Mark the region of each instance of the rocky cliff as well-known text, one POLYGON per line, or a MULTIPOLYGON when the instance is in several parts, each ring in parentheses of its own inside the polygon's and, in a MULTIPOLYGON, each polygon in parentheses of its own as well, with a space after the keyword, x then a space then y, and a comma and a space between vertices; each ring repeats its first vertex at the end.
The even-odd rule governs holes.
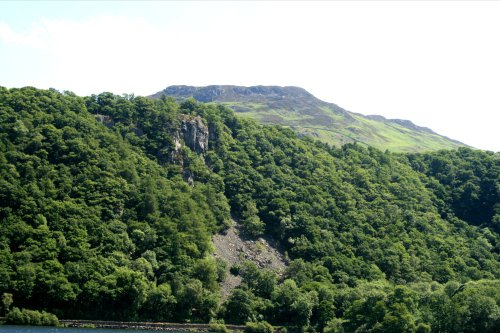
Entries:
MULTIPOLYGON (((171 151, 169 159, 171 163, 176 164, 182 167, 184 166, 184 158, 181 149, 184 145, 196 153, 203 156, 207 153, 210 135, 208 126, 205 123, 200 117, 196 116, 181 114, 180 117, 180 127, 173 135, 174 146, 172 151, 171 151)), ((184 169, 183 173, 184 178, 191 186, 194 182, 194 176, 189 169, 184 169)))
POLYGON ((199 154, 204 154, 208 151, 209 131, 208 127, 200 117, 193 116, 187 115, 181 115, 181 125, 180 130, 181 136, 184 141, 185 145, 195 152, 199 154))

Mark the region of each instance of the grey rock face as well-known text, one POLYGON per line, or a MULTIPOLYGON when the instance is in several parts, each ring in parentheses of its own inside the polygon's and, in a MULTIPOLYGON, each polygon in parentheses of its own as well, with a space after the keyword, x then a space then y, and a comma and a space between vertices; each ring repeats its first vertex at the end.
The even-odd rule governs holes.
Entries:
POLYGON ((207 126, 200 117, 196 117, 187 115, 183 115, 181 119, 181 135, 186 145, 187 146, 194 151, 199 154, 205 154, 208 150, 209 131, 207 126))
POLYGON ((94 117, 96 120, 102 123, 107 127, 109 128, 115 125, 114 121, 110 116, 98 114, 95 114, 94 117))

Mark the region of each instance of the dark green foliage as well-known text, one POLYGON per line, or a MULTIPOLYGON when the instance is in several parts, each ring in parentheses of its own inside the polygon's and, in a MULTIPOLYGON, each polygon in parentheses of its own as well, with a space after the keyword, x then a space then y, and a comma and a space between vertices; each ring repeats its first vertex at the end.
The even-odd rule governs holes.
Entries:
MULTIPOLYGON (((351 144, 336 149, 308 138, 299 138, 289 129, 265 126, 237 117, 223 106, 207 105, 188 100, 180 105, 167 98, 155 100, 107 93, 84 98, 51 90, 0 88, 0 294, 12 294, 15 307, 49 311, 63 318, 205 322, 222 316, 229 324, 267 320, 273 324, 326 332, 495 332, 500 325, 499 198, 499 154, 466 149, 418 155, 399 155, 351 144), (250 237, 265 235, 275 239, 290 261, 283 277, 248 262, 231 267, 231 273, 240 275, 243 281, 222 304, 219 283, 225 279, 226 264, 212 257, 211 235, 228 227, 231 211, 250 237), (208 152, 198 153, 183 144, 179 132, 184 120, 198 118, 209 130, 208 152)), ((24 317, 20 309, 15 310, 13 316, 24 317)))
POLYGON ((261 322, 247 322, 245 326, 246 326, 245 331, 247 333, 272 333, 274 330, 272 326, 268 322, 264 321, 259 321, 261 322))
POLYGON ((217 282, 223 282, 226 280, 227 276, 227 264, 223 259, 217 258, 216 259, 216 266, 217 282))
POLYGON ((471 224, 490 228, 496 232, 500 233, 500 157, 498 153, 475 150, 463 148, 453 151, 442 151, 420 155, 408 155, 412 168, 425 174, 428 178, 423 178, 428 188, 432 190, 436 197, 435 201, 443 216, 453 215, 471 224))
POLYGON ((216 321, 212 320, 210 323, 209 328, 209 332, 226 333, 230 332, 229 331, 225 325, 223 321, 216 321))
MULTIPOLYGON (((498 235, 470 226, 451 216, 442 216, 435 202, 435 194, 427 189, 424 175, 412 169, 404 157, 353 144, 344 145, 341 149, 330 148, 321 143, 297 139, 291 131, 277 127, 261 127, 250 121, 229 116, 224 121, 229 137, 215 141, 214 148, 222 161, 223 168, 218 173, 224 177, 226 193, 234 213, 239 217, 242 224, 251 230, 252 221, 262 221, 266 233, 274 236, 293 258, 300 258, 328 269, 310 278, 337 284, 354 285, 357 279, 377 280, 385 277, 396 283, 434 280, 445 282, 451 279, 463 279, 496 278, 500 276, 498 253, 492 249, 498 244, 498 235)), ((308 270, 307 274, 314 274, 314 270, 308 270)))
POLYGON ((244 289, 236 288, 232 293, 228 300, 226 302, 226 310, 224 316, 225 320, 230 323, 239 324, 244 323, 250 320, 254 319, 257 314, 253 305, 254 297, 251 292, 244 289))
POLYGON ((257 214, 259 212, 256 206, 255 202, 249 201, 251 202, 247 202, 242 213, 241 214, 241 218, 240 222, 244 227, 246 232, 252 236, 255 237, 259 236, 263 234, 265 229, 265 225, 260 219, 257 214))
POLYGON ((249 261, 245 261, 242 265, 240 269, 240 273, 243 282, 246 287, 252 291, 255 295, 266 298, 270 297, 276 286, 277 280, 276 274, 270 271, 266 270, 262 270, 253 263, 249 261))
POLYGON ((1 305, 2 305, 3 314, 7 314, 10 310, 10 308, 13 302, 13 295, 10 293, 4 293, 3 292, 1 301, 2 301, 1 305))
MULTIPOLYGON (((209 191, 213 186, 210 180, 193 188, 182 179, 182 168, 165 163, 171 156, 171 137, 178 126, 177 115, 178 105, 169 100, 152 101, 141 97, 121 97, 106 93, 84 99, 72 94, 26 88, 9 90, 0 88, 0 271, 0 293, 7 292, 14 294, 15 305, 19 307, 43 309, 71 318, 171 320, 185 316, 183 292, 170 286, 188 285, 192 276, 198 278, 202 305, 214 312, 217 305, 210 293, 218 292, 215 264, 208 261, 211 234, 222 227, 229 216, 228 205, 222 192, 214 198, 209 191), (155 142, 146 140, 146 136, 155 137, 155 142)), ((207 315, 194 313, 188 317, 203 319, 207 315)), ((195 154, 184 159, 199 158, 195 154)))
POLYGON ((43 311, 39 312, 39 311, 24 309, 20 309, 15 307, 6 315, 6 323, 13 325, 20 325, 43 326, 58 326, 59 324, 58 318, 53 314, 43 311))

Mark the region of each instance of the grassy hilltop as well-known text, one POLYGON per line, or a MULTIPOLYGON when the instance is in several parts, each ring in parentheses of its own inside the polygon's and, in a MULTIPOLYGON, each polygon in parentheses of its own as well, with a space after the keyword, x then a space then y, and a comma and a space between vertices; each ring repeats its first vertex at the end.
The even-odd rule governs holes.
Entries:
POLYGON ((182 101, 190 97, 202 102, 214 102, 228 106, 240 115, 254 119, 265 124, 276 124, 291 128, 299 134, 311 136, 329 144, 338 145, 355 142, 375 147, 382 150, 388 149, 395 152, 417 152, 464 147, 462 143, 440 135, 427 128, 417 126, 408 120, 392 119, 387 119, 381 116, 367 116, 347 111, 332 103, 328 103, 318 99, 304 89, 296 87, 256 86, 251 87, 231 86, 211 86, 203 87, 181 86, 171 86, 153 95, 153 97, 170 96, 182 101))

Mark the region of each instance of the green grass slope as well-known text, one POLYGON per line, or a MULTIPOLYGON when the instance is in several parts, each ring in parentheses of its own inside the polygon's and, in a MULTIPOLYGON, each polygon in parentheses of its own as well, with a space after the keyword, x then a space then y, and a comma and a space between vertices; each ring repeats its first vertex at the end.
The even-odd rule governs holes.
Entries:
POLYGON ((192 87, 188 86, 171 86, 153 95, 153 97, 170 96, 180 100, 192 97, 201 102, 215 102, 224 104, 243 116, 255 119, 264 124, 278 124, 292 129, 302 135, 311 136, 331 145, 341 145, 352 142, 357 142, 378 148, 383 150, 388 149, 395 152, 415 152, 432 151, 442 149, 454 149, 465 146, 464 144, 440 135, 429 129, 417 126, 407 120, 387 119, 381 116, 365 116, 347 111, 334 104, 321 101, 303 89, 296 87, 257 86, 251 87, 223 86, 192 87))

